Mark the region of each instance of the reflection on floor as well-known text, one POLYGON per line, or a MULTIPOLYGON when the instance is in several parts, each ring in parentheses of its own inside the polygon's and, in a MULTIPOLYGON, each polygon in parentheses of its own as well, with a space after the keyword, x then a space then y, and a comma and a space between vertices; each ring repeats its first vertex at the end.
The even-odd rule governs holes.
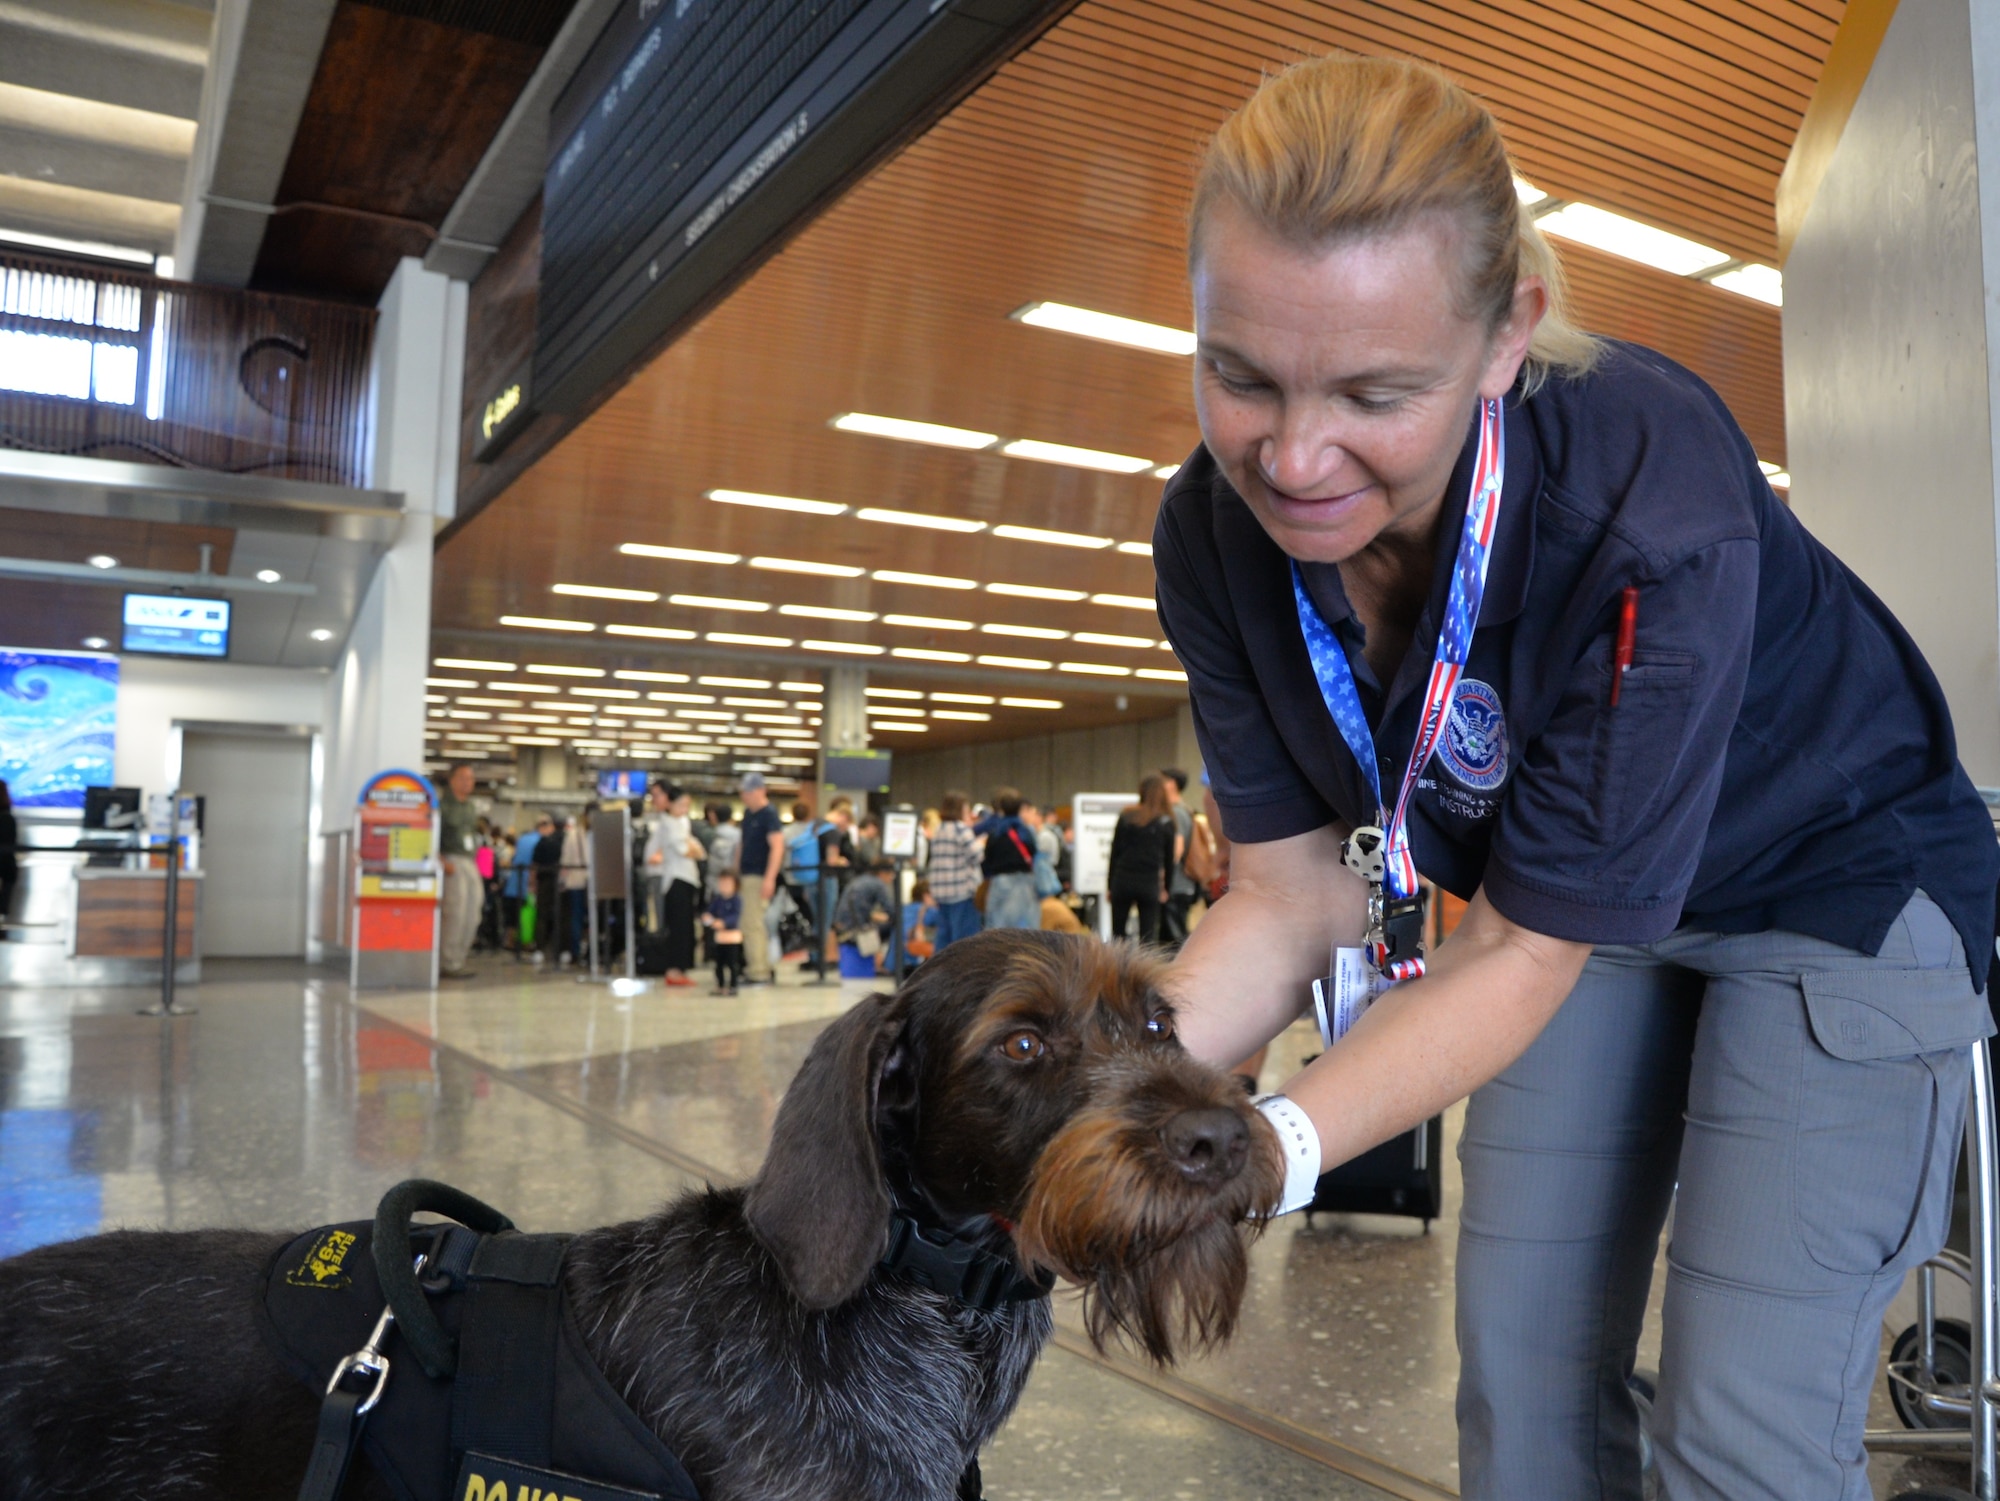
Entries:
MULTIPOLYGON (((167 1022, 136 1017, 136 991, 0 990, 0 1255, 113 1226, 298 1226, 366 1215, 385 1187, 411 1175, 443 1179, 502 1207, 528 1229, 574 1227, 632 1217, 704 1178, 741 1179, 757 1167, 779 1098, 818 1030, 866 988, 782 984, 726 1000, 654 988, 626 1000, 601 987, 496 963, 482 978, 439 993, 348 993, 342 976, 296 967, 218 962, 188 995, 200 1014, 167 1022)), ((1243 1329, 1231 1349, 1163 1378, 1091 1351, 1070 1305, 1018 1413, 987 1457, 988 1493, 998 1501, 1093 1497, 1439 1497, 1456 1493, 1452 1299, 1457 1163, 1447 1154, 1447 1217, 1426 1236, 1412 1223, 1362 1217, 1283 1220, 1256 1247, 1243 1329)), ((1878 1495, 1891 1495, 1923 1478, 1953 1482, 1951 1469, 1876 1461, 1878 1495)), ((1266 1083, 1282 1080, 1313 1039, 1295 1032, 1274 1048, 1266 1083)), ((1641 1363, 1656 1359, 1656 1321, 1641 1363)))

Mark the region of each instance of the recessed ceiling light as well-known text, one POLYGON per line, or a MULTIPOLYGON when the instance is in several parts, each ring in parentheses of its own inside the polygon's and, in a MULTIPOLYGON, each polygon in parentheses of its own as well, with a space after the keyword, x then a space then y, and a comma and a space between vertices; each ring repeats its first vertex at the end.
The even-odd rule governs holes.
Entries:
POLYGON ((705 639, 711 642, 719 644, 783 649, 792 646, 792 638, 784 638, 766 635, 725 632, 708 632, 705 639))
POLYGON ((1017 697, 1001 697, 1000 704, 1004 707, 1049 710, 1061 710, 1064 706, 1063 701, 1049 699, 1017 697))
POLYGON ((656 591, 627 589, 612 587, 558 583, 551 586, 551 592, 561 595, 638 602, 657 602, 661 595, 656 591))
POLYGON ((682 641, 695 639, 697 633, 691 630, 667 627, 656 627, 620 624, 612 624, 605 627, 605 634, 635 638, 682 641))
POLYGON ((115 569, 119 564, 119 560, 112 555, 100 553, 89 556, 86 561, 91 567, 103 570, 115 569))
POLYGON ((755 613, 762 613, 770 610, 771 606, 766 602, 688 594, 674 594, 669 596, 669 602, 677 606, 755 613))
POLYGON ((939 709, 932 712, 935 719, 986 722, 993 718, 989 712, 939 709))
POLYGON ((1156 466, 1150 471, 1154 477, 1164 480, 1173 478, 1179 471, 1182 466, 1180 463, 1169 463, 1156 466))
POLYGON ((1066 639, 1069 633, 1058 629, 1001 623, 987 623, 980 626, 982 633, 1029 639, 1060 640, 1066 639))
POLYGON ((1166 354, 1185 355, 1192 353, 1196 343, 1194 333, 1185 330, 1054 302, 1032 302, 1008 315, 1014 320, 1029 325, 1166 354))
POLYGON ((958 631, 973 629, 973 622, 949 618, 924 616, 920 615, 889 614, 882 617, 885 624, 893 626, 910 628, 958 631))
MULTIPOLYGON (((97 651, 105 650, 109 644, 106 638, 99 636, 92 636, 83 638, 81 645, 90 650, 97 651)), ((162 943, 164 952, 164 937, 162 943)))
POLYGON ((993 529, 993 535, 1009 539, 1094 550, 1112 546, 1114 539, 1055 530, 1001 524, 993 529))
POLYGON ((980 655, 975 659, 979 665, 993 666, 1026 670, 1051 670, 1054 664, 1044 660, 995 655, 980 655))
POLYGON ((1136 556, 1141 556, 1149 558, 1153 556, 1153 545, 1148 542, 1119 542, 1116 549, 1119 553, 1136 556))
POLYGON ((749 566, 766 570, 844 578, 862 577, 866 570, 860 567, 807 560, 800 560, 756 555, 749 560, 749 566))
POLYGON ((966 450, 985 449, 999 440, 996 434, 918 421, 851 412, 836 415, 829 424, 838 430, 966 450))
POLYGON ((282 574, 277 569, 265 568, 256 572, 255 577, 259 582, 268 584, 279 583, 282 579, 282 574))
POLYGON ((1645 264, 1675 275, 1688 276, 1728 262, 1732 257, 1716 249, 1589 204, 1570 203, 1537 219, 1538 226, 1546 233, 1645 264))
POLYGON ((875 612, 855 610, 824 606, 788 604, 779 607, 779 614, 798 617, 837 620, 864 623, 874 621, 877 617, 875 612))
POLYGON ((691 680, 686 674, 645 670, 619 669, 611 674, 614 679, 625 681, 686 683, 691 680))
POLYGON ((870 685, 864 687, 864 697, 903 700, 921 700, 924 696, 923 692, 915 690, 870 685))
POLYGON ((1137 670, 1136 676, 1146 679, 1184 683, 1188 681, 1187 673, 1175 669, 1141 668, 1137 670))
POLYGON ((531 663, 527 665, 527 672, 543 675, 586 678, 602 678, 608 675, 605 669, 590 667, 531 663))
POLYGON ((975 580, 894 570, 878 569, 873 571, 872 577, 877 581, 925 587, 959 590, 969 590, 977 587, 975 580))
POLYGON ((987 522, 883 508, 869 507, 856 511, 857 519, 959 533, 974 533, 984 530, 987 522))
POLYGON ((1154 461, 1132 456, 1028 439, 1017 439, 1002 445, 999 451, 1012 457, 1115 473, 1134 474, 1154 468, 1154 461))
POLYGON ((727 688, 768 689, 773 685, 769 680, 733 676, 703 675, 698 680, 701 685, 727 688))
POLYGON ((1091 602, 1095 604, 1128 609, 1143 610, 1151 612, 1156 610, 1156 603, 1152 598, 1108 593, 1097 593, 1089 596, 1091 602))
POLYGON ((970 653, 945 650, 899 646, 891 649, 890 655, 904 659, 956 663, 964 663, 972 660, 970 653))
POLYGON ((595 623, 573 620, 526 616, 503 615, 499 617, 499 624, 517 628, 586 633, 595 631, 595 623))
POLYGON ((987 592, 1008 596, 1043 600, 1073 602, 1087 598, 1087 591, 1055 588, 1022 584, 1004 583, 990 583, 985 586, 987 592))
POLYGON ((1073 639, 1082 643, 1095 645, 1141 649, 1153 649, 1157 644, 1154 638, 1091 632, 1077 632, 1073 639))
POLYGON ((433 659, 433 666, 488 672, 513 672, 517 670, 515 663, 480 659, 468 659, 440 656, 433 659))
POLYGON ((989 695, 956 693, 952 692, 934 692, 930 694, 931 701, 962 704, 991 705, 995 702, 994 697, 989 695))
POLYGON ((706 498, 721 503, 805 514, 830 516, 844 514, 848 508, 845 504, 825 501, 727 489, 712 489, 705 492, 706 498))
POLYGON ((822 651, 853 655, 862 655, 871 656, 885 654, 885 648, 875 645, 860 643, 809 639, 801 642, 801 648, 810 651, 822 651))
POLYGON ((310 638, 318 643, 333 640, 334 632, 326 628, 316 628, 309 632, 310 638))
POLYGON ((624 543, 617 548, 621 554, 659 559, 723 565, 732 565, 740 561, 741 554, 727 552, 638 543, 624 543))
POLYGON ((1711 285, 1775 306, 1783 306, 1783 273, 1770 266, 1753 263, 1708 278, 1711 285))

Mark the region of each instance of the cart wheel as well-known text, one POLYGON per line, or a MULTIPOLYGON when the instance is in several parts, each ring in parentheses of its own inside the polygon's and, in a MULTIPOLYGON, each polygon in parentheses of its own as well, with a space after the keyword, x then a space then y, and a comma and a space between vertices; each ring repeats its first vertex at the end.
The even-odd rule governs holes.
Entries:
MULTIPOLYGON (((1931 1374, 1934 1385, 1968 1386, 1971 1380, 1972 1362, 1970 1346, 1971 1334, 1968 1324, 1957 1319, 1938 1319, 1934 1326, 1935 1368, 1931 1374)), ((1969 1427, 1969 1418, 1964 1415, 1933 1412, 1921 1406, 1918 1398, 1899 1382, 1889 1382, 1891 1401, 1904 1427, 1915 1429, 1949 1429, 1969 1427)), ((1919 1327, 1913 1324, 1898 1336, 1889 1355, 1892 1363, 1914 1363, 1919 1357, 1921 1340, 1919 1327)), ((1934 1492, 1935 1497, 1947 1497, 1953 1493, 1946 1491, 1934 1492)), ((1910 1495, 1920 1497, 1928 1493, 1918 1492, 1910 1495)))

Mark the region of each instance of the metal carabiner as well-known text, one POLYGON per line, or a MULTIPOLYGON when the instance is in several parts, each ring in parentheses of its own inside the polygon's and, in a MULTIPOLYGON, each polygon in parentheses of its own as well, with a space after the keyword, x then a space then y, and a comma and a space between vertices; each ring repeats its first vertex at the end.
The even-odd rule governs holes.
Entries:
POLYGON ((390 1361, 381 1351, 380 1347, 394 1323, 393 1311, 385 1306, 363 1348, 342 1358, 333 1371, 326 1389, 328 1396, 339 1389, 347 1377, 358 1371, 374 1378, 373 1387, 355 1411, 356 1418, 369 1413, 381 1400, 390 1372, 390 1361))

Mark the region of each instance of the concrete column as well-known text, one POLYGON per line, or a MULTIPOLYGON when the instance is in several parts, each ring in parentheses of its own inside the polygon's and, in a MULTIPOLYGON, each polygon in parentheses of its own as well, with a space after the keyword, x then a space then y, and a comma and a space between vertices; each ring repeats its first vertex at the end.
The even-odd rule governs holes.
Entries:
POLYGON ((823 746, 829 751, 865 750, 869 747, 865 691, 867 683, 866 669, 858 666, 839 666, 826 669, 822 732, 823 746))
POLYGON ((2000 108, 2000 5, 1994 0, 1926 0, 1897 7, 1785 262, 1784 344, 1791 499, 1801 519, 1880 595, 1915 637, 1944 686, 1953 713, 1961 756, 1977 784, 2000 787, 2000 490, 1996 490, 1995 437, 2000 431, 2000 108))

